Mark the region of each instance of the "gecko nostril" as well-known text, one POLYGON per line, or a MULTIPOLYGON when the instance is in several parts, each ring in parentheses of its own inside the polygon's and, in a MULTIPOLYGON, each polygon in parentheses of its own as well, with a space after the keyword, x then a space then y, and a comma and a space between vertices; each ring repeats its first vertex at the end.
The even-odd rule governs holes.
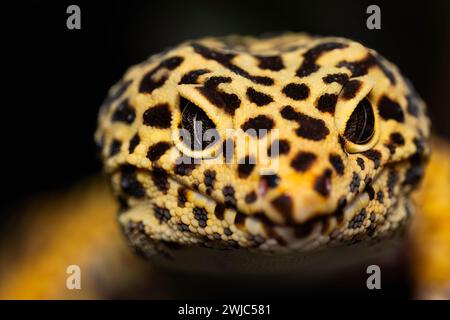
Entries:
POLYGON ((182 114, 181 119, 180 127, 186 130, 190 136, 182 138, 184 143, 193 150, 204 150, 217 142, 217 136, 218 136, 215 124, 201 108, 185 98, 180 97, 180 110, 182 114))

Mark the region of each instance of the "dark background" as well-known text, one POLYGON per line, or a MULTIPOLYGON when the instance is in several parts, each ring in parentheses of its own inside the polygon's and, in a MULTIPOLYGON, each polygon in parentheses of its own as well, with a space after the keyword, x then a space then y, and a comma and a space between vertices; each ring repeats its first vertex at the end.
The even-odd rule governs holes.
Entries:
POLYGON ((410 78, 429 106, 434 131, 450 139, 450 127, 447 123, 450 117, 450 1, 423 1, 419 2, 401 1, 285 1, 281 0, 263 1, 130 1, 77 1, 26 1, 2 2, 0 16, 2 98, 0 134, 1 148, 1 184, 0 223, 13 216, 14 208, 33 195, 67 188, 82 179, 100 171, 100 164, 96 157, 93 139, 98 109, 109 87, 119 79, 128 66, 141 62, 149 56, 186 39, 212 35, 224 35, 232 33, 257 35, 262 33, 288 30, 349 37, 377 50, 400 67, 404 75, 410 78), (366 26, 366 7, 371 4, 378 4, 381 8, 382 30, 368 30, 366 26), (66 7, 74 3, 81 7, 81 30, 67 30, 66 25, 66 7))

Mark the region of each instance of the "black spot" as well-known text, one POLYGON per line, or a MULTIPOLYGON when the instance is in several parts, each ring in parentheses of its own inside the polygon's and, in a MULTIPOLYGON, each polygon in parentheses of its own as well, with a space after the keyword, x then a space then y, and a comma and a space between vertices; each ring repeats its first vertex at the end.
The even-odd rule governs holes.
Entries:
POLYGON ((404 185, 409 185, 413 186, 417 185, 420 181, 424 174, 424 159, 420 153, 416 152, 410 159, 410 166, 406 172, 405 174, 405 178, 403 182, 404 185))
POLYGON ((183 61, 183 57, 172 57, 163 61, 157 66, 153 69, 146 73, 143 77, 139 86, 139 93, 146 93, 150 94, 156 89, 162 86, 166 82, 168 78, 168 74, 160 75, 159 79, 155 79, 160 70, 165 69, 169 70, 173 70, 180 65, 183 61))
POLYGON ((119 214, 123 213, 130 208, 128 204, 127 199, 121 196, 119 196, 117 197, 119 204, 119 214))
POLYGON ((255 56, 259 61, 258 67, 262 69, 267 70, 266 69, 274 71, 278 71, 284 68, 284 65, 281 57, 279 56, 255 56))
POLYGON ((372 200, 373 200, 375 196, 375 192, 373 188, 370 184, 367 184, 364 191, 369 195, 369 199, 372 200))
POLYGON ((352 229, 356 229, 362 226, 367 215, 366 211, 363 207, 363 209, 349 221, 349 228, 352 229))
POLYGON ((264 181, 266 185, 270 188, 274 188, 278 186, 280 179, 280 177, 276 174, 269 174, 261 176, 261 181, 264 181))
POLYGON ((391 169, 388 174, 387 186, 388 188, 388 195, 391 199, 394 195, 394 190, 396 185, 398 181, 398 173, 393 169, 391 169))
POLYGON ((384 195, 382 191, 381 190, 377 192, 376 197, 377 201, 381 203, 383 203, 384 199, 384 195))
POLYGON ((338 73, 334 74, 329 74, 326 76, 322 78, 324 82, 325 83, 329 84, 335 82, 340 84, 343 85, 348 81, 349 77, 347 74, 343 73, 338 73))
POLYGON ((296 156, 292 159, 291 163, 291 167, 292 167, 297 171, 304 172, 308 170, 316 159, 316 155, 310 152, 301 151, 296 154, 296 156))
POLYGON ((192 46, 195 52, 203 56, 205 59, 214 60, 221 64, 228 69, 233 72, 245 78, 246 78, 255 83, 263 85, 273 85, 274 80, 268 77, 264 76, 255 76, 250 74, 246 71, 231 62, 235 55, 230 53, 225 53, 215 50, 206 47, 197 43, 193 43, 192 46))
POLYGON ((288 223, 292 222, 293 218, 293 203, 292 198, 288 195, 283 194, 277 197, 271 201, 271 203, 276 210, 283 216, 288 223))
POLYGON ((218 89, 218 85, 222 83, 229 83, 233 80, 228 77, 210 77, 205 83, 203 87, 198 88, 199 92, 208 99, 208 101, 217 107, 224 110, 227 114, 234 115, 236 109, 239 108, 241 102, 237 95, 233 93, 230 94, 218 89))
POLYGON ((223 188, 222 191, 224 197, 224 201, 225 207, 230 208, 236 208, 237 201, 235 197, 235 191, 233 187, 228 185, 223 188))
POLYGON ((231 236, 233 234, 231 230, 228 228, 224 228, 224 230, 223 231, 226 236, 231 236))
POLYGON ((341 196, 343 197, 339 198, 336 210, 334 213, 334 215, 339 223, 342 223, 344 219, 344 210, 347 205, 347 201, 345 196, 341 196))
POLYGON ((316 72, 320 68, 316 63, 317 59, 324 53, 336 49, 342 49, 348 46, 345 44, 333 42, 329 42, 327 43, 321 43, 310 49, 303 54, 304 59, 301 66, 297 69, 296 74, 299 78, 308 76, 312 73, 316 72))
POLYGON ((413 143, 415 144, 416 148, 416 153, 421 154, 423 154, 425 151, 425 142, 423 138, 422 138, 417 137, 413 139, 413 143))
POLYGON ((358 165, 361 169, 361 170, 365 170, 365 164, 364 159, 363 159, 359 157, 356 160, 356 161, 358 165))
POLYGON ((397 146, 403 146, 405 142, 403 137, 400 133, 396 132, 395 132, 390 135, 390 139, 388 143, 384 145, 388 148, 391 155, 395 154, 395 153, 397 146))
POLYGON ((404 115, 403 111, 401 107, 396 101, 392 100, 386 96, 382 96, 378 104, 379 112, 380 115, 383 119, 387 120, 391 119, 401 123, 405 122, 404 121, 404 115))
POLYGON ((185 156, 183 156, 183 157, 176 160, 176 164, 174 170, 175 174, 183 176, 191 174, 191 172, 195 169, 196 165, 195 160, 189 157, 185 156))
POLYGON ((179 188, 177 192, 177 200, 178 206, 182 208, 185 207, 185 203, 187 202, 187 194, 186 189, 182 188, 179 188))
POLYGON ((353 172, 353 174, 351 182, 349 186, 350 193, 351 192, 357 192, 359 189, 360 184, 361 180, 359 174, 355 172, 353 172))
POLYGON ((246 156, 246 157, 240 160, 238 166, 238 174, 240 178, 247 178, 252 172, 255 166, 255 159, 251 156, 246 156))
POLYGON ((282 154, 288 154, 290 150, 290 145, 288 141, 284 139, 280 139, 282 140, 274 140, 272 144, 269 147, 267 152, 269 156, 273 158, 278 156, 282 154))
POLYGON ((258 247, 265 242, 265 238, 260 235, 253 235, 251 233, 248 237, 249 242, 250 242, 252 247, 256 248, 258 247))
POLYGON ((341 157, 339 155, 335 154, 330 154, 329 156, 329 160, 336 172, 340 176, 344 174, 345 168, 344 164, 341 157))
POLYGON ((180 84, 197 84, 198 77, 202 75, 211 72, 207 69, 196 69, 198 70, 193 70, 188 72, 183 75, 179 83, 180 84))
POLYGON ((245 123, 240 126, 243 130, 243 131, 250 135, 259 139, 264 137, 268 132, 270 130, 274 127, 274 121, 270 118, 264 115, 258 115, 257 117, 249 119, 245 123))
POLYGON ((250 101, 254 103, 258 106, 264 106, 272 102, 273 102, 273 98, 271 96, 261 92, 257 91, 253 88, 249 87, 246 92, 247 96, 250 101))
POLYGON ((130 140, 129 145, 129 152, 130 154, 134 152, 135 149, 140 142, 140 138, 137 132, 130 140))
POLYGON ((322 95, 318 98, 317 104, 317 108, 322 112, 327 112, 333 114, 334 114, 337 101, 338 97, 336 94, 330 94, 326 93, 322 95))
POLYGON ((366 57, 361 60, 353 62, 343 61, 337 64, 337 67, 345 67, 349 69, 352 73, 352 77, 357 77, 361 76, 366 75, 369 69, 375 66, 379 67, 392 84, 396 84, 395 78, 390 70, 384 66, 384 64, 380 61, 373 55, 369 53, 366 57))
POLYGON ((179 223, 178 226, 178 230, 182 232, 188 232, 190 231, 189 226, 189 225, 183 223, 179 223))
POLYGON ((215 208, 214 213, 216 217, 218 220, 222 220, 224 219, 225 207, 225 206, 219 203, 218 203, 215 208))
POLYGON ((248 204, 254 203, 257 199, 257 195, 256 195, 255 191, 252 191, 246 195, 245 198, 245 202, 248 204))
POLYGON ((114 122, 123 122, 129 124, 133 123, 135 119, 136 115, 135 110, 129 103, 129 99, 126 99, 120 103, 112 115, 111 121, 114 122))
POLYGON ((391 155, 395 153, 395 149, 397 149, 395 145, 392 143, 389 143, 385 144, 386 148, 388 148, 389 150, 389 152, 391 155))
POLYGON ((162 155, 168 150, 171 148, 171 144, 167 142, 159 142, 149 147, 147 153, 147 158, 151 161, 153 162, 159 160, 162 155))
POLYGON ((121 148, 122 142, 118 140, 114 139, 111 143, 110 147, 109 156, 112 157, 119 153, 121 148))
POLYGON ((137 198, 143 198, 146 194, 145 190, 142 184, 137 180, 136 175, 136 167, 129 165, 125 165, 121 167, 121 177, 120 184, 121 188, 124 193, 137 198))
POLYGON ((390 138, 390 139, 395 145, 402 146, 406 143, 405 142, 404 138, 402 134, 398 132, 393 132, 395 133, 391 133, 390 138))
POLYGON ((160 192, 166 193, 169 189, 170 185, 169 186, 168 176, 167 172, 161 168, 159 168, 155 167, 151 172, 151 176, 154 184, 160 192))
POLYGON ((148 126, 152 126, 158 128, 170 128, 172 116, 168 104, 164 103, 165 104, 160 104, 150 108, 145 111, 143 115, 143 123, 148 126))
POLYGON ((310 92, 309 87, 305 84, 289 83, 291 84, 286 85, 282 90, 283 94, 284 94, 288 97, 294 100, 304 100, 308 98, 310 92))
POLYGON ((331 169, 325 169, 322 175, 316 177, 314 185, 314 189, 320 194, 324 196, 328 196, 330 194, 331 190, 331 181, 332 173, 331 169))
POLYGON ((381 157, 382 157, 381 153, 377 150, 371 149, 373 150, 368 150, 362 153, 363 155, 374 162, 374 166, 376 170, 379 166, 381 161, 381 157))
POLYGON ((205 208, 195 207, 193 209, 194 218, 198 221, 199 225, 199 226, 203 228, 207 226, 207 222, 208 218, 207 216, 207 212, 205 208))
POLYGON ((243 226, 245 225, 246 215, 239 211, 237 211, 235 216, 234 223, 239 226, 243 226))
POLYGON ((420 114, 419 101, 417 97, 413 95, 409 95, 405 98, 407 98, 407 109, 408 113, 415 117, 418 117, 420 114))
POLYGON ((156 205, 154 205, 154 212, 155 216, 158 220, 160 224, 168 221, 171 219, 171 215, 169 210, 165 208, 160 207, 156 205))
POLYGON ((212 191, 216 177, 216 171, 212 170, 205 170, 204 173, 204 183, 207 188, 206 190, 207 194, 210 194, 212 191))
POLYGON ((319 141, 325 139, 328 134, 329 134, 329 130, 323 120, 314 118, 306 115, 300 112, 295 111, 291 106, 285 106, 281 111, 282 117, 288 120, 292 120, 297 122, 300 126, 296 131, 297 136, 307 139, 315 141, 319 141))
POLYGON ((345 148, 345 140, 340 134, 338 137, 338 144, 339 144, 341 149, 347 157, 347 152, 345 148))
POLYGON ((342 94, 341 95, 344 100, 349 100, 354 98, 360 89, 362 84, 361 81, 357 80, 349 80, 343 88, 342 94))

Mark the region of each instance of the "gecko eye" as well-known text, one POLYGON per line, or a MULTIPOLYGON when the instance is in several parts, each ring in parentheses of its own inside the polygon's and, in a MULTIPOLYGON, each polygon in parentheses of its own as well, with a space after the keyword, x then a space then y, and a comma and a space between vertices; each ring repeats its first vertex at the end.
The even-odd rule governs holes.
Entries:
POLYGON ((202 109, 190 101, 180 96, 180 102, 181 120, 180 127, 186 130, 188 134, 187 136, 183 136, 183 143, 193 150, 203 150, 215 144, 218 135, 215 124, 202 109))
POLYGON ((347 122, 344 133, 344 137, 348 140, 356 144, 364 144, 368 142, 372 138, 374 134, 375 124, 375 118, 373 109, 371 104, 369 100, 365 97, 358 103, 347 122))
POLYGON ((343 138, 345 149, 348 153, 355 153, 364 152, 370 149, 376 145, 380 137, 379 118, 377 110, 372 104, 374 97, 372 90, 376 84, 375 80, 369 76, 363 76, 355 78, 344 85, 336 103, 334 117, 336 128, 340 136, 343 138))

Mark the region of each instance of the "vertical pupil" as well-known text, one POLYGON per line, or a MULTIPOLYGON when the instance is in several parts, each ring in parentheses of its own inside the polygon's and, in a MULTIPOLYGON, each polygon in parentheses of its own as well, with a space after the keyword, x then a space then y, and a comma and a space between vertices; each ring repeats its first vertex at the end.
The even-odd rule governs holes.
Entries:
POLYGON ((345 138, 350 141, 357 144, 363 144, 369 141, 373 135, 374 131, 374 115, 372 107, 370 102, 366 97, 360 101, 347 122, 344 134, 345 138))
POLYGON ((189 141, 182 141, 187 145, 193 150, 203 150, 214 143, 216 139, 215 135, 209 136, 205 133, 207 130, 216 128, 216 126, 203 110, 193 103, 185 98, 181 97, 180 100, 180 110, 182 114, 181 127, 189 132, 189 141))

